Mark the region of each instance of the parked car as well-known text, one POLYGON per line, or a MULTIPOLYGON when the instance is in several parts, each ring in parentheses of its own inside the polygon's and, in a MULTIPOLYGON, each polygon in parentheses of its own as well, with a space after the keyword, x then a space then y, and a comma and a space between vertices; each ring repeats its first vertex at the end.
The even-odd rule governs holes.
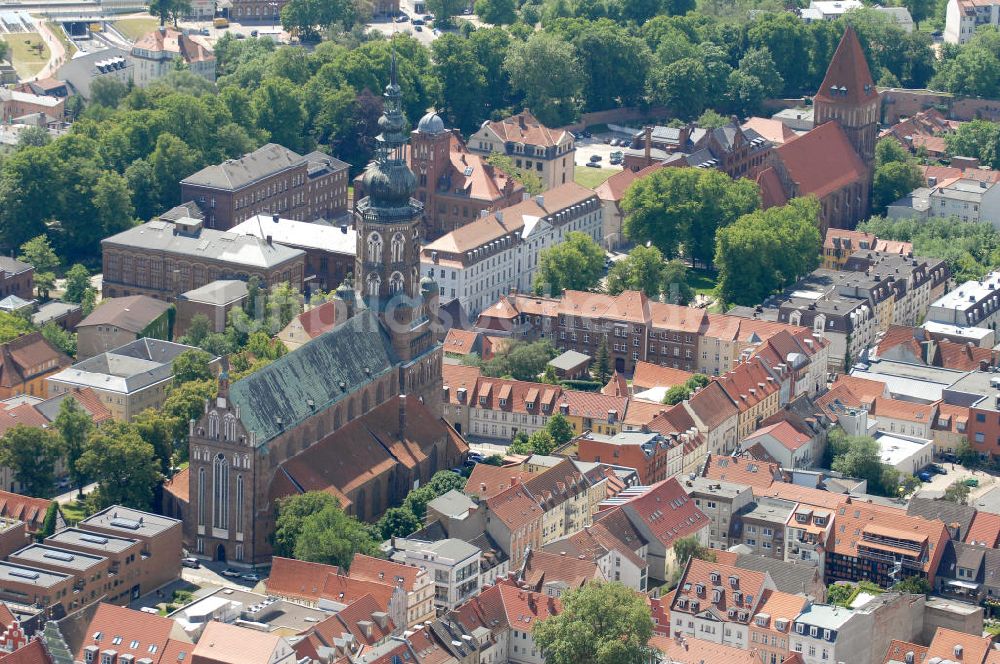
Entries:
POLYGON ((979 486, 979 480, 974 478, 966 478, 963 483, 968 487, 974 488, 979 486))
POLYGON ((254 572, 251 572, 240 575, 240 577, 242 580, 255 583, 261 580, 260 576, 254 572))
POLYGON ((591 132, 587 131, 589 130, 585 130, 581 132, 585 139, 586 138, 591 138, 592 136, 591 132))
POLYGON ((420 26, 425 25, 425 21, 423 19, 419 18, 414 18, 411 23, 415 26, 420 26))
POLYGON ((959 461, 957 456, 954 454, 949 452, 945 452, 940 455, 941 460, 947 462, 952 463, 956 463, 959 461))
POLYGON ((237 32, 233 33, 235 38, 239 40, 245 39, 246 37, 247 36, 240 32, 237 32))
POLYGON ((922 471, 917 474, 918 479, 919 479, 923 482, 927 483, 931 482, 931 474, 925 471, 922 471))
POLYGON ((199 32, 201 36, 210 36, 210 30, 207 28, 201 28, 199 32))
POLYGON ((940 474, 942 475, 947 474, 947 471, 941 466, 937 464, 932 464, 928 467, 928 471, 934 474, 940 474))
POLYGON ((405 14, 401 14, 396 20, 397 23, 401 23, 409 21, 409 16, 405 14))
POLYGON ((418 32, 422 32, 424 30, 423 29, 422 25, 415 24, 414 26, 414 30, 418 32))
POLYGON ((589 160, 591 162, 598 162, 602 161, 603 157, 600 155, 595 154, 591 156, 589 160))
POLYGON ((228 578, 239 578, 243 575, 243 571, 233 568, 227 568, 221 572, 221 575, 228 578))
POLYGON ((423 16, 423 20, 428 21, 433 21, 434 19, 434 15, 432 14, 427 14, 423 16))
POLYGON ((595 162, 591 161, 586 164, 587 167, 596 168, 601 168, 601 165, 597 162, 595 162))
POLYGON ((181 559, 181 566, 189 568, 197 569, 201 567, 200 562, 197 558, 191 557, 186 557, 181 559))
POLYGON ((622 163, 622 159, 620 158, 612 158, 609 160, 609 164, 614 165, 621 165, 622 163))
POLYGON ((603 139, 603 142, 610 145, 612 139, 609 137, 607 137, 603 139))

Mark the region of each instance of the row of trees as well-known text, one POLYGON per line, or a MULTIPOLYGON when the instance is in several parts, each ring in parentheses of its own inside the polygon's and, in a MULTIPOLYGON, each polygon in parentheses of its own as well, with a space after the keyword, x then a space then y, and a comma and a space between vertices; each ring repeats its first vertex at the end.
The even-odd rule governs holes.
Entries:
POLYGON ((519 431, 514 437, 508 451, 513 454, 529 455, 534 454, 547 455, 552 453, 557 448, 569 442, 574 436, 573 428, 566 417, 560 413, 555 413, 548 420, 545 426, 529 435, 523 431, 519 431))

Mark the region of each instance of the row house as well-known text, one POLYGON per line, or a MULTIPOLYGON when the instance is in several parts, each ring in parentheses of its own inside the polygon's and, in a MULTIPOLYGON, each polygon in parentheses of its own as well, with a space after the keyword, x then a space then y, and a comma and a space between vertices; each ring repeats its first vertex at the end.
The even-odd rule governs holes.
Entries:
POLYGON ((749 549, 752 555, 760 556, 771 560, 786 561, 785 538, 789 516, 793 513, 796 505, 794 502, 772 497, 763 496, 757 498, 750 506, 739 513, 734 519, 731 535, 732 543, 738 543, 749 549))
MULTIPOLYGON (((913 251, 912 243, 899 241, 883 240, 871 233, 865 232, 834 228, 829 228, 824 237, 822 267, 829 269, 842 269, 850 257, 860 250, 871 250, 901 254, 909 254, 913 251)), ((938 113, 935 109, 926 113, 938 113)))
POLYGON ((858 251, 848 259, 845 269, 877 278, 889 276, 894 294, 894 300, 891 324, 902 325, 915 325, 925 317, 931 304, 943 294, 951 274, 946 262, 942 259, 915 257, 912 252, 904 254, 888 251, 858 251))
POLYGON ((691 414, 688 404, 682 403, 662 411, 645 426, 648 430, 666 437, 671 440, 667 465, 667 477, 678 477, 678 467, 680 474, 688 475, 695 472, 707 453, 708 447, 708 436, 699 429, 698 424, 691 414))
POLYGON ((670 607, 670 635, 680 635, 748 650, 750 640, 750 626, 762 603, 765 591, 778 591, 768 572, 758 572, 698 559, 691 556, 676 588, 670 607))
POLYGON ((710 519, 709 548, 725 550, 738 542, 730 538, 739 514, 752 507, 753 497, 751 489, 745 485, 699 477, 684 479, 683 488, 694 501, 696 506, 710 519))
POLYGON ((761 422, 779 410, 780 404, 780 383, 760 359, 751 358, 720 377, 717 381, 738 410, 736 436, 741 440, 757 429, 761 422))
POLYGON ((770 369, 782 375, 780 403, 783 407, 804 393, 812 398, 826 388, 830 343, 821 336, 817 336, 804 329, 795 331, 783 330, 766 339, 753 351, 753 355, 762 359, 770 369))
POLYGON ((592 518, 591 507, 607 494, 606 478, 597 467, 585 473, 580 470, 572 460, 565 459, 546 471, 524 481, 524 488, 533 495, 543 510, 542 527, 542 546, 576 532, 590 525, 592 518))
POLYGON ((738 439, 736 434, 739 422, 739 409, 719 382, 713 381, 692 395, 690 399, 683 402, 685 408, 695 423, 697 428, 706 438, 707 452, 715 454, 726 454, 734 450, 738 439))
MULTIPOLYGON (((548 420, 557 410, 563 391, 561 387, 539 383, 482 377, 477 382, 471 398, 468 434, 474 437, 508 442, 518 433, 530 434, 544 428, 548 420)), ((457 396, 460 404, 470 399, 466 393, 464 400, 461 393, 457 396)))
POLYGON ((562 556, 591 561, 597 565, 606 580, 619 582, 639 592, 647 592, 649 565, 646 560, 649 544, 632 528, 627 519, 619 515, 619 518, 606 518, 566 538, 555 541, 544 547, 544 551, 562 556))
POLYGON ((522 565, 526 550, 541 548, 545 523, 545 513, 539 502, 520 481, 516 481, 509 488, 492 497, 481 502, 485 507, 485 518, 486 532, 504 548, 510 557, 510 567, 515 570, 522 565))
POLYGON ((934 299, 928 308, 926 320, 939 323, 968 327, 995 328, 1000 319, 1000 271, 992 271, 979 280, 967 281, 953 289, 947 294, 934 299))
POLYGON ((606 346, 614 370, 630 376, 639 362, 690 372, 719 376, 734 367, 745 355, 779 332, 786 331, 797 336, 804 347, 810 339, 815 349, 807 353, 810 358, 823 353, 821 340, 787 321, 765 320, 761 318, 708 313, 704 310, 654 301, 637 291, 626 291, 617 296, 579 291, 565 291, 560 298, 516 294, 503 295, 480 314, 475 327, 484 333, 527 339, 550 339, 554 345, 565 350, 573 350, 595 357, 602 344, 606 346))
POLYGON ((682 458, 684 445, 691 433, 684 433, 679 436, 665 435, 654 432, 625 432, 610 436, 587 431, 573 441, 577 448, 577 458, 581 461, 613 464, 635 469, 642 484, 651 484, 680 474, 682 470, 682 458))
POLYGON ((479 218, 444 235, 423 247, 421 254, 421 272, 437 281, 443 303, 457 299, 463 310, 472 318, 513 288, 526 293, 532 290, 542 251, 563 242, 569 232, 581 232, 600 243, 603 224, 603 211, 600 201, 592 190, 571 182, 491 213, 483 209, 479 218))
POLYGON ((432 620, 435 616, 435 606, 434 601, 435 587, 431 574, 425 569, 356 553, 350 564, 350 573, 353 578, 397 586, 406 592, 406 625, 409 627, 432 620))

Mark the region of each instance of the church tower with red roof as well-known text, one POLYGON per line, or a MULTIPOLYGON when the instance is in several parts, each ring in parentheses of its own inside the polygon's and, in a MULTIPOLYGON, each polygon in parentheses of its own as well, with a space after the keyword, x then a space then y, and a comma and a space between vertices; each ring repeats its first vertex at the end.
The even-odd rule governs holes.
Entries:
POLYGON ((847 27, 829 66, 822 84, 814 98, 814 123, 817 127, 829 121, 835 121, 841 126, 862 161, 871 169, 873 165, 880 107, 880 97, 872 78, 871 73, 858 38, 853 28, 847 27))

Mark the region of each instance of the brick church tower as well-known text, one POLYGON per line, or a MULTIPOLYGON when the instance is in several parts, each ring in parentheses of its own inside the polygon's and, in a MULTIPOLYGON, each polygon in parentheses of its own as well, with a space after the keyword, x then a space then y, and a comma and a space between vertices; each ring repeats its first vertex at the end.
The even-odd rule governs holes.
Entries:
POLYGON ((829 121, 835 121, 841 126, 862 161, 872 170, 874 162, 877 127, 880 111, 880 96, 876 88, 858 38, 853 28, 847 27, 829 66, 822 84, 814 98, 814 123, 817 127, 829 121))

